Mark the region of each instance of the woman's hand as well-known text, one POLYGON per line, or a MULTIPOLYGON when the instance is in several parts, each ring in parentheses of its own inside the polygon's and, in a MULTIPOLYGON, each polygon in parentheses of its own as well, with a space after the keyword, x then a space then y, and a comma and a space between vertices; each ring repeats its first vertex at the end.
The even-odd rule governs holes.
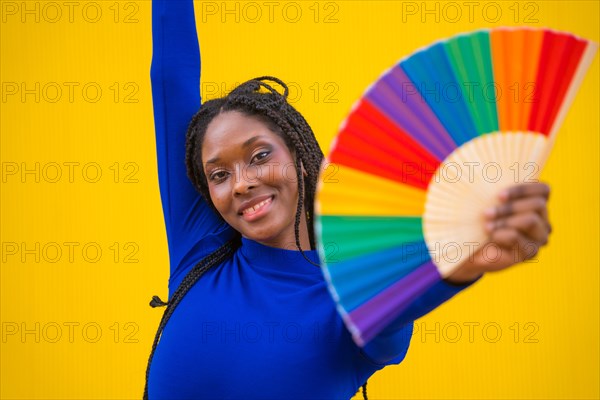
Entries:
POLYGON ((489 241, 491 244, 480 249, 446 279, 449 283, 460 284, 471 282, 486 272, 499 271, 526 260, 533 258, 538 252, 540 247, 547 244, 549 235, 552 229, 548 219, 547 203, 551 188, 545 183, 527 183, 513 186, 499 194, 501 204, 494 208, 485 211, 486 223, 485 229, 490 235, 489 241))

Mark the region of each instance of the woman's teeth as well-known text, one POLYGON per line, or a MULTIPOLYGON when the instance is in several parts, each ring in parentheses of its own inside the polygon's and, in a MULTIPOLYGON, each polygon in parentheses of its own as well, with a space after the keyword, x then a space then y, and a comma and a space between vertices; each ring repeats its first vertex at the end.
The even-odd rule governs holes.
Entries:
POLYGON ((272 198, 267 198, 269 199, 264 200, 257 204, 242 211, 242 214, 246 214, 255 212, 263 206, 270 203, 272 200, 272 198))

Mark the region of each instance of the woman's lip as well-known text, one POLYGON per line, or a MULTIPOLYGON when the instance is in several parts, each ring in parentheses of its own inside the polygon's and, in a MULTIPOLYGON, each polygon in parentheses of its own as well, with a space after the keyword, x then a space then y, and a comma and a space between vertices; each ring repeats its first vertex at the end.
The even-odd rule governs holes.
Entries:
POLYGON ((238 214, 241 215, 243 214, 243 211, 251 207, 255 206, 263 201, 268 199, 274 197, 274 195, 261 195, 246 201, 244 201, 238 209, 238 214))
POLYGON ((246 222, 251 222, 263 216, 268 212, 273 201, 273 196, 272 196, 256 204, 261 204, 260 207, 253 211, 242 212, 242 217, 246 222))
POLYGON ((245 220, 249 222, 253 221, 261 217, 268 212, 272 203, 274 200, 274 196, 270 196, 265 199, 261 200, 257 202, 252 203, 256 203, 247 207, 241 212, 241 217, 245 220), (252 211, 243 212, 249 208, 255 207, 261 203, 260 207, 252 211))

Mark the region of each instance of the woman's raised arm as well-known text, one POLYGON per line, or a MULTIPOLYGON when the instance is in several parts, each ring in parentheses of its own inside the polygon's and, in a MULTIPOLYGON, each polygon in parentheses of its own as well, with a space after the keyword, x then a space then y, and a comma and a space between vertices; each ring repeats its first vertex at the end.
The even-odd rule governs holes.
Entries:
POLYGON ((185 163, 185 137, 188 125, 192 117, 199 109, 201 100, 199 88, 200 76, 200 55, 195 23, 193 0, 152 0, 152 30, 153 50, 151 70, 151 77, 160 191, 169 247, 172 279, 178 267, 185 268, 181 264, 187 253, 205 237, 223 228, 223 223, 209 207, 187 178, 185 163))

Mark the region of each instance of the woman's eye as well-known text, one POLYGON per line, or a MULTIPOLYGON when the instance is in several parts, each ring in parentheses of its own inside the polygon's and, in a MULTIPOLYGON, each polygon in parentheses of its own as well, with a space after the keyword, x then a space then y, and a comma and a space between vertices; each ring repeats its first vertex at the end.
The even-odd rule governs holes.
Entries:
POLYGON ((260 161, 266 158, 270 153, 269 151, 264 151, 257 153, 251 160, 252 162, 259 161, 260 161))
POLYGON ((210 180, 213 181, 219 181, 224 179, 227 175, 226 171, 216 171, 210 174, 210 180))

